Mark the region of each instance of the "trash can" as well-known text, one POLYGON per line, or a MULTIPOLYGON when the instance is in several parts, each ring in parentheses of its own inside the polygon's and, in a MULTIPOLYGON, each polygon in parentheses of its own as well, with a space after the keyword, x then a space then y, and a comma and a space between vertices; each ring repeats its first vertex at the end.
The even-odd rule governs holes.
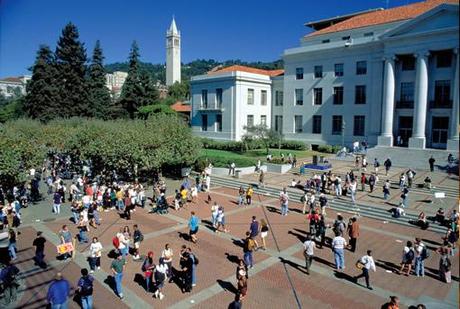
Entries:
POLYGON ((318 155, 313 155, 313 165, 317 165, 318 163, 318 155))
POLYGON ((237 178, 237 179, 241 178, 241 170, 235 170, 235 178, 237 178))

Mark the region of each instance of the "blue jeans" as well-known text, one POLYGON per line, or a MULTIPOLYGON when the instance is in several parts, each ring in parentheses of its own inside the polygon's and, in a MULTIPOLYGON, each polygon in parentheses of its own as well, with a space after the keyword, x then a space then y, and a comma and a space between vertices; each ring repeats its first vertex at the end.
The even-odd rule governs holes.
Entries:
POLYGON ((252 252, 248 251, 250 252, 244 252, 244 254, 243 258, 245 263, 248 267, 252 267, 253 265, 253 261, 252 252))
POLYGON ((196 284, 196 267, 194 264, 192 267, 192 283, 193 285, 196 284))
POLYGON ((243 196, 239 196, 238 199, 238 206, 242 206, 244 202, 244 200, 243 196))
POLYGON ((88 295, 90 296, 83 296, 81 297, 81 301, 82 309, 92 309, 93 307, 93 300, 92 295, 88 295))
POLYGON ((344 253, 343 249, 334 249, 334 260, 335 258, 336 269, 344 269, 344 253))
POLYGON ((129 251, 129 247, 125 246, 124 248, 120 249, 119 248, 121 255, 122 253, 123 257, 126 257, 128 255, 129 251))
POLYGON ((387 200, 388 200, 389 196, 389 193, 384 192, 384 199, 387 200))
POLYGON ((68 307, 68 303, 67 299, 64 303, 60 304, 51 304, 51 309, 67 309, 68 307))
POLYGON ((123 200, 117 200, 116 204, 116 208, 121 211, 124 210, 124 204, 123 200))
POLYGON ((356 202, 355 198, 356 192, 355 190, 351 190, 351 199, 353 203, 357 203, 356 202))
POLYGON ((287 215, 288 211, 288 205, 287 203, 283 203, 282 205, 281 203, 281 215, 287 215))
POLYGON ((77 224, 79 220, 79 213, 74 211, 72 211, 73 219, 75 224, 77 224))
POLYGON ((424 276, 424 260, 421 259, 421 257, 416 257, 415 260, 415 272, 416 276, 424 276))
POLYGON ((15 260, 16 258, 16 252, 17 248, 16 247, 16 243, 14 242, 15 243, 10 243, 8 247, 10 258, 11 256, 11 259, 15 260))
POLYGON ((145 279, 145 288, 148 293, 150 290, 151 276, 147 277, 145 279))
POLYGON ((100 223, 100 219, 99 212, 97 211, 93 211, 93 216, 96 224, 99 225, 100 223))
POLYGON ((118 296, 122 295, 123 294, 121 282, 123 277, 123 273, 116 273, 114 276, 115 281, 116 285, 116 292, 118 296))
POLYGON ((60 212, 60 204, 58 204, 54 203, 53 206, 53 210, 55 214, 59 214, 60 212))
POLYGON ((85 231, 82 229, 80 229, 79 234, 79 240, 80 244, 82 242, 88 242, 88 239, 86 235, 86 231, 85 231))

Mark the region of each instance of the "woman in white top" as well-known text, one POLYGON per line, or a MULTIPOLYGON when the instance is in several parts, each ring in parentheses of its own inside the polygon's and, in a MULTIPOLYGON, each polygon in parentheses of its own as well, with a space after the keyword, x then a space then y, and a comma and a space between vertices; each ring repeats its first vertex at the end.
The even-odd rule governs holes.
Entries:
POLYGON ((198 194, 198 191, 196 185, 193 185, 191 188, 191 202, 195 203, 194 202, 194 201, 198 194))
POLYGON ((101 243, 99 242, 97 237, 93 237, 93 239, 89 249, 90 254, 89 258, 89 262, 91 271, 92 274, 96 268, 96 266, 99 271, 100 267, 100 262, 102 251, 103 248, 101 243))
POLYGON ((173 255, 174 255, 173 251, 170 247, 168 243, 167 245, 166 243, 165 248, 162 252, 161 257, 163 258, 163 262, 167 265, 168 269, 168 276, 171 282, 172 278, 172 267, 173 255))
POLYGON ((156 284, 156 286, 155 297, 160 299, 160 300, 164 298, 164 294, 162 292, 163 286, 164 288, 164 283, 168 274, 169 271, 170 273, 170 269, 164 259, 165 258, 160 258, 159 264, 155 266, 155 271, 154 276, 156 284))

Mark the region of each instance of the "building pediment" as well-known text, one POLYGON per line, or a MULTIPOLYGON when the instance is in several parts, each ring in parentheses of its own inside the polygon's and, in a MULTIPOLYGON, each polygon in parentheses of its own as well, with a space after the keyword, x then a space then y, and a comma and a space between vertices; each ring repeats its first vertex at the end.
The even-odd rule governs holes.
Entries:
POLYGON ((452 4, 442 4, 423 14, 398 26, 384 34, 380 39, 386 39, 416 35, 433 33, 442 30, 459 28, 459 6, 452 4))

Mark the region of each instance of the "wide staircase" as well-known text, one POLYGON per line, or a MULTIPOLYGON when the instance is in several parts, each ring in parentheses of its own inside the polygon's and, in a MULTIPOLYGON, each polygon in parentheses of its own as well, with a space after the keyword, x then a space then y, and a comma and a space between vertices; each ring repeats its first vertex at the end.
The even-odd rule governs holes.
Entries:
MULTIPOLYGON (((399 218, 394 218, 389 211, 390 210, 377 206, 369 205, 361 203, 351 204, 349 201, 335 198, 328 196, 329 201, 328 206, 333 210, 340 212, 353 214, 375 219, 381 221, 394 223, 402 225, 414 227, 414 225, 409 223, 409 221, 417 221, 417 214, 411 213, 408 210, 406 216, 399 218)), ((279 196, 280 188, 266 186, 263 188, 252 182, 228 177, 212 176, 212 184, 215 186, 222 186, 237 189, 241 186, 246 187, 251 184, 253 187, 255 193, 276 198, 279 196)), ((299 202, 302 195, 302 191, 294 188, 288 188, 288 192, 291 201, 299 202)), ((429 229, 432 231, 445 234, 446 230, 446 227, 431 223, 429 229)))

